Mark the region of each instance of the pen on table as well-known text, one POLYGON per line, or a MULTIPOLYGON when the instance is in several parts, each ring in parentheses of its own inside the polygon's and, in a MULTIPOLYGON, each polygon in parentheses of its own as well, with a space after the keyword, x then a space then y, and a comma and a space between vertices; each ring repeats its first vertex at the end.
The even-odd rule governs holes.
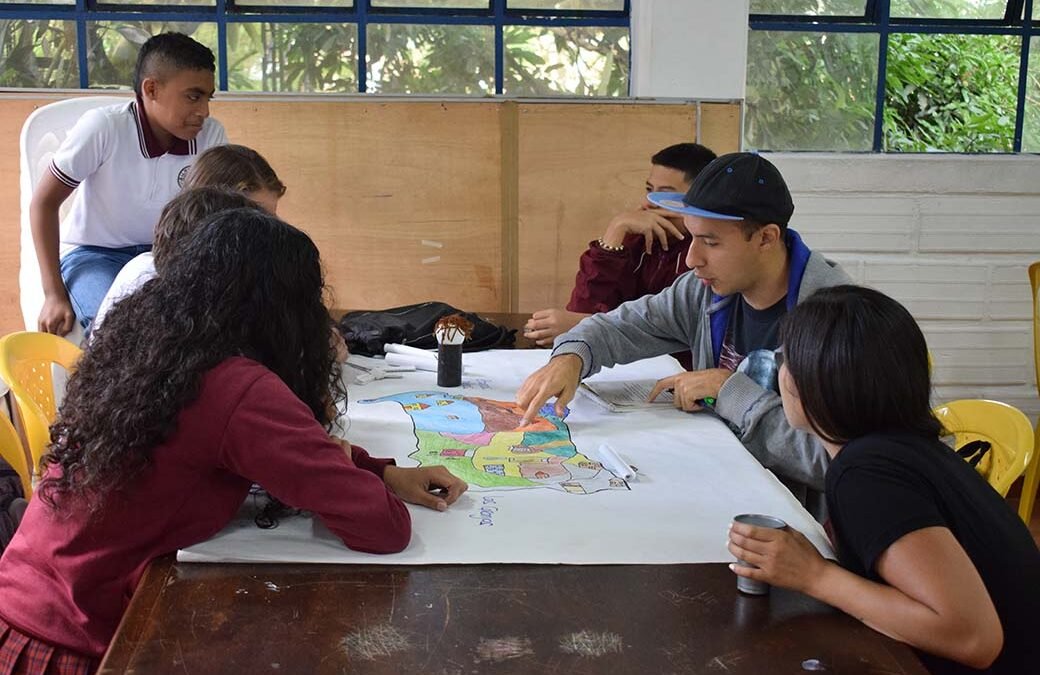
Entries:
MULTIPOLYGON (((717 403, 715 397, 707 396, 700 400, 704 405, 713 406, 717 403)), ((674 388, 670 388, 665 391, 674 395, 674 388)))

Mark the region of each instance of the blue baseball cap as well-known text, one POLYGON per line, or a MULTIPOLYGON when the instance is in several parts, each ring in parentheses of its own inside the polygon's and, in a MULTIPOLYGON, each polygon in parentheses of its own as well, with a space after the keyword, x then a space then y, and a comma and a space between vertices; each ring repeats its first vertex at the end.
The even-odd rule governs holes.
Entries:
POLYGON ((699 173, 686 193, 666 192, 652 192, 647 197, 652 204, 673 212, 713 219, 735 221, 750 220, 765 224, 774 223, 783 227, 789 223, 795 207, 788 188, 778 169, 769 161, 756 153, 745 152, 722 155, 713 161, 699 173))

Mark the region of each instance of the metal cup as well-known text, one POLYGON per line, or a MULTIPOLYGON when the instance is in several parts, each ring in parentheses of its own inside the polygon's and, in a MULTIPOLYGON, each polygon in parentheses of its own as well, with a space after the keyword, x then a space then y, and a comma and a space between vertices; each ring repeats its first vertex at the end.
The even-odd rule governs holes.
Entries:
MULTIPOLYGON (((734 522, 773 529, 783 529, 787 527, 787 523, 777 517, 759 514, 741 514, 734 517, 734 522)), ((737 588, 740 592, 750 595, 766 595, 771 588, 768 583, 740 576, 737 576, 737 588)), ((739 559, 735 563, 741 567, 757 568, 757 566, 739 559)))

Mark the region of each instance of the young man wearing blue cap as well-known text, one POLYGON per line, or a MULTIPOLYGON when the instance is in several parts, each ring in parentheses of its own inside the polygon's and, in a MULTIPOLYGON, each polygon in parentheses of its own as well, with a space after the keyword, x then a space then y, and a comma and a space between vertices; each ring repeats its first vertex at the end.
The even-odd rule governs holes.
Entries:
POLYGON ((660 293, 627 302, 610 312, 594 315, 555 340, 552 359, 523 383, 516 398, 531 419, 548 399, 555 396, 560 409, 572 399, 579 383, 602 368, 687 349, 692 352, 693 370, 658 381, 651 398, 671 388, 676 407, 692 412, 711 404, 759 461, 785 479, 794 492, 806 500, 807 490, 822 491, 828 455, 815 439, 788 426, 777 391, 774 352, 778 347, 777 328, 786 311, 818 289, 852 282, 836 264, 809 250, 797 233, 787 227, 794 210, 790 192, 776 166, 755 153, 733 153, 719 157, 703 170, 686 193, 653 193, 648 197, 654 205, 680 213, 692 239, 685 264, 692 270, 660 293))

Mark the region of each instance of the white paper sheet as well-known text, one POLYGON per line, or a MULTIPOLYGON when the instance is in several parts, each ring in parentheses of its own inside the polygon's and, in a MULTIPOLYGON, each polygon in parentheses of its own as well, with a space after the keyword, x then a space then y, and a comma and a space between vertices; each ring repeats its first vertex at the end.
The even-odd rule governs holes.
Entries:
MULTIPOLYGON (((497 411, 507 410, 524 378, 547 360, 547 350, 502 350, 464 355, 468 369, 461 388, 438 389, 435 373, 405 373, 402 379, 380 380, 350 388, 349 439, 376 456, 394 456, 400 466, 415 466, 418 443, 415 426, 426 429, 425 458, 442 457, 448 466, 467 464, 467 471, 499 471, 497 481, 514 487, 482 487, 475 485, 445 513, 412 506, 413 538, 407 549, 395 555, 375 555, 350 551, 313 517, 286 517, 275 530, 259 530, 247 510, 213 539, 179 552, 178 560, 191 562, 283 562, 411 564, 493 563, 663 564, 732 561, 725 546, 728 525, 735 514, 751 512, 774 515, 805 533, 825 555, 833 555, 822 529, 783 486, 747 452, 722 421, 705 412, 686 413, 667 406, 615 414, 579 397, 564 422, 574 449, 556 440, 549 444, 558 455, 546 456, 545 448, 529 441, 542 436, 495 436, 472 434, 473 417, 462 414, 452 421, 448 411, 477 405, 497 411), (594 462, 596 448, 607 442, 627 462, 640 469, 635 481, 620 480, 594 462), (527 463, 522 474, 510 462, 524 462, 537 457, 547 468, 540 472, 527 463), (439 443, 438 431, 454 424, 461 425, 446 436, 451 442, 439 443), (590 456, 555 460, 575 451, 590 456), (394 395, 401 400, 361 403, 394 395)), ((656 379, 673 374, 680 369, 672 357, 662 357, 604 371, 596 378, 608 380, 656 379)))

